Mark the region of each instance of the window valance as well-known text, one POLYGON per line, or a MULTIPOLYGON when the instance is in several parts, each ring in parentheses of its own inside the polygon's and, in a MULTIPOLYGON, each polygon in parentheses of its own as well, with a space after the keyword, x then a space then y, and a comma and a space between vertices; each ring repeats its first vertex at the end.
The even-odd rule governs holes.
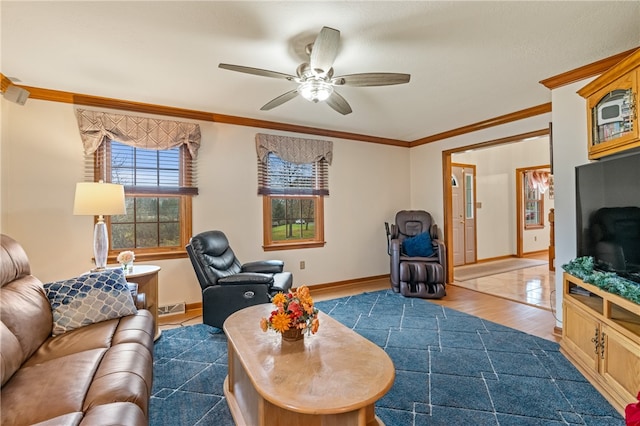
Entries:
POLYGON ((551 173, 548 171, 534 170, 530 170, 526 172, 527 174, 527 179, 530 184, 533 188, 538 190, 543 195, 549 187, 550 183, 551 173))
POLYGON ((333 142, 331 141, 290 137, 273 135, 258 133, 256 136, 256 147, 259 161, 266 164, 269 153, 273 153, 283 160, 293 163, 300 164, 305 164, 314 163, 323 160, 330 165, 332 161, 332 152, 333 142))
POLYGON ((192 158, 196 160, 201 138, 200 126, 198 124, 161 119, 157 119, 96 111, 91 110, 77 109, 76 114, 85 155, 92 155, 105 140, 115 140, 127 145, 139 148, 159 150, 170 149, 185 144, 192 158))

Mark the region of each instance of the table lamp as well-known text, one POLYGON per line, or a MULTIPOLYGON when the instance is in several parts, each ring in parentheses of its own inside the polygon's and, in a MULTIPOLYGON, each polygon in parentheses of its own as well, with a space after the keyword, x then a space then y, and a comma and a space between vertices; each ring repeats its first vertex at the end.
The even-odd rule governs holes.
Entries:
POLYGON ((109 240, 106 226, 103 215, 116 215, 126 213, 125 204, 124 185, 105 183, 101 182, 85 182, 77 183, 76 188, 73 215, 88 215, 99 216, 94 228, 94 255, 96 267, 95 270, 102 270, 106 268, 109 245, 109 240))

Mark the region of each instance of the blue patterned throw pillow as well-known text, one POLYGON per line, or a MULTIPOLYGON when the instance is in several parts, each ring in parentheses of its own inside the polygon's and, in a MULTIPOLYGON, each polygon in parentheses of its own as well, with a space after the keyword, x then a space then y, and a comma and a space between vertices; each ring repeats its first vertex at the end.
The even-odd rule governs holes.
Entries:
POLYGON ((402 248, 404 252, 407 256, 414 257, 428 257, 433 255, 434 251, 432 245, 432 241, 430 236, 428 232, 423 232, 413 237, 407 238, 402 242, 402 248))
POLYGON ((137 310, 121 268, 88 273, 72 279, 45 284, 44 289, 52 307, 53 315, 53 336, 58 335, 80 327, 99 322, 124 316, 135 314, 137 310))

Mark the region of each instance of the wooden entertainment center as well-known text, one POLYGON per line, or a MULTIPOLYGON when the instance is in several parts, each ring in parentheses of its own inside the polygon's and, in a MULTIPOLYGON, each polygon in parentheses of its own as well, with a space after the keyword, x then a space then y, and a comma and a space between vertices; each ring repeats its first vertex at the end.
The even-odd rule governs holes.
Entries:
POLYGON ((578 94, 587 100, 588 153, 589 159, 597 159, 630 149, 640 147, 640 121, 638 120, 640 76, 640 48, 620 62, 578 91, 578 94))
POLYGON ((640 305, 616 295, 602 290, 565 272, 563 276, 563 322, 561 350, 621 414, 623 414, 625 406, 636 401, 637 394, 640 390, 640 305))
MULTIPOLYGON (((640 305, 617 295, 610 293, 565 272, 563 276, 563 318, 561 350, 594 386, 623 416, 626 405, 637 401, 637 396, 640 391, 640 305)), ((587 113, 588 156, 591 161, 640 147, 640 122, 638 118, 640 79, 640 48, 577 92, 586 99, 587 113)))

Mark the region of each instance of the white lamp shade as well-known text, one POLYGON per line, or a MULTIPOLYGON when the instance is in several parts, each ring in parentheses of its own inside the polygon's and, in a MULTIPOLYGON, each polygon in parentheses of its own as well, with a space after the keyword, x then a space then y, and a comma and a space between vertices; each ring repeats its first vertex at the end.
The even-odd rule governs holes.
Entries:
POLYGON ((124 186, 119 184, 91 182, 82 182, 76 184, 73 215, 115 215, 126 213, 125 204, 124 186))

